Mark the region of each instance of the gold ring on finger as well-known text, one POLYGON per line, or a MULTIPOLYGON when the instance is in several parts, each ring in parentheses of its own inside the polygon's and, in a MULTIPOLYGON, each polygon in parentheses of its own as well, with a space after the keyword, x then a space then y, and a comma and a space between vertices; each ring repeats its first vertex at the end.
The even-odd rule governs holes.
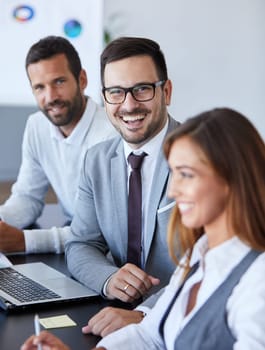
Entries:
POLYGON ((128 284, 126 284, 123 289, 124 292, 126 292, 126 291, 130 285, 128 284))

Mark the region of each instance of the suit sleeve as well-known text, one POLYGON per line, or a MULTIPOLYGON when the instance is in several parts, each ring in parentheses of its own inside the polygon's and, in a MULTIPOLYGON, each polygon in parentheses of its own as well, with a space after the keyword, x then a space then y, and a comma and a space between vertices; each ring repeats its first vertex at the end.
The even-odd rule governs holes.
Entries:
POLYGON ((90 156, 87 152, 81 173, 77 199, 69 238, 66 242, 65 250, 67 263, 69 270, 76 279, 98 293, 102 295, 104 282, 105 283, 109 276, 119 270, 107 256, 108 252, 108 246, 102 233, 98 219, 98 212, 100 209, 96 207, 94 194, 93 181, 98 181, 94 177, 91 181, 91 163, 87 170, 87 160, 90 156))

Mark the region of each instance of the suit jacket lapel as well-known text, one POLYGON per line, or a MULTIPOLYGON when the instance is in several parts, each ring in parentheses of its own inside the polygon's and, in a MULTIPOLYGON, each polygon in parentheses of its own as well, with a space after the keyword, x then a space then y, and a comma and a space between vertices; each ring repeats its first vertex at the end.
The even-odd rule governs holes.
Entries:
POLYGON ((127 192, 127 166, 126 161, 124 155, 123 143, 121 139, 118 145, 116 151, 113 156, 111 160, 111 185, 113 202, 111 204, 114 208, 114 212, 118 214, 112 219, 117 218, 118 223, 111 223, 113 227, 117 227, 118 228, 117 232, 113 232, 114 238, 112 239, 116 239, 120 242, 119 246, 120 252, 122 258, 126 259, 127 253, 127 245, 128 241, 127 234, 128 229, 127 216, 128 207, 127 192))
MULTIPOLYGON (((155 228, 157 216, 157 211, 159 207, 162 197, 167 195, 167 185, 169 174, 169 168, 166 160, 164 155, 162 147, 158 156, 152 183, 151 190, 152 195, 152 200, 149 202, 147 218, 148 228, 148 232, 145 237, 145 256, 148 257, 154 233, 155 233, 155 228)), ((167 134, 179 125, 179 123, 170 117, 169 119, 169 123, 168 127, 167 134)))
POLYGON ((159 204, 162 196, 164 192, 163 188, 166 186, 167 181, 169 172, 167 163, 165 159, 161 150, 158 157, 152 184, 151 189, 152 196, 152 200, 148 204, 147 217, 148 231, 145 237, 145 256, 148 257, 155 229, 157 214, 157 209, 159 208, 159 204))

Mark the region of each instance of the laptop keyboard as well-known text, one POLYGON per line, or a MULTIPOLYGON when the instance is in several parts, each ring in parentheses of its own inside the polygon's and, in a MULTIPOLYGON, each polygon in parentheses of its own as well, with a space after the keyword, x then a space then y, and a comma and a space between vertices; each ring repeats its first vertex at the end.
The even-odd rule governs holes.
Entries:
POLYGON ((60 296, 49 289, 43 286, 20 273, 13 269, 9 267, 5 268, 0 268, 0 290, 1 290, 10 295, 21 302, 28 302, 41 300, 52 299, 60 298, 60 296))

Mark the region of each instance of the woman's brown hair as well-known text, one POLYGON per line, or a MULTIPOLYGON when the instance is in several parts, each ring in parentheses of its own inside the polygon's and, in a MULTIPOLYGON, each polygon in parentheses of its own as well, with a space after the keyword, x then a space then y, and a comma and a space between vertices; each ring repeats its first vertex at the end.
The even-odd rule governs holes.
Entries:
MULTIPOLYGON (((212 167, 216 172, 229 185, 228 212, 229 225, 240 239, 256 250, 265 251, 265 146, 264 141, 250 121, 243 115, 229 108, 216 108, 189 119, 169 134, 164 144, 164 154, 168 158, 172 146, 176 140, 184 136, 188 136, 192 142, 200 148, 207 158, 212 167)), ((168 242, 170 255, 176 263, 179 263, 175 251, 188 252, 188 261, 194 244, 203 233, 203 227, 196 229, 189 229, 183 226, 180 219, 180 215, 177 207, 175 207, 170 218, 168 233, 168 242)))

